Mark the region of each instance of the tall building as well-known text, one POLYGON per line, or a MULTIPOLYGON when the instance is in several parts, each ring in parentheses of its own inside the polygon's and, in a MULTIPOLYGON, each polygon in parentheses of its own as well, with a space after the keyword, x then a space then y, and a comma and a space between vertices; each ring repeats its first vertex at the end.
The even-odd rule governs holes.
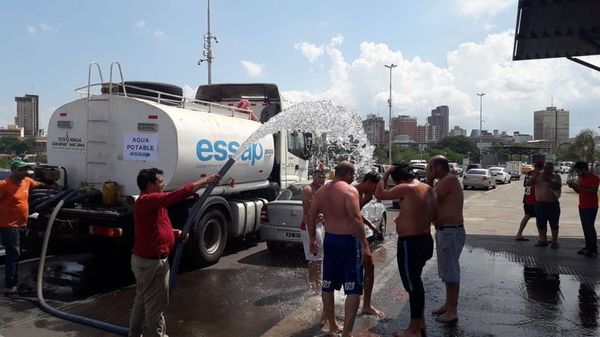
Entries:
POLYGON ((417 140, 417 118, 404 115, 400 115, 400 116, 392 118, 391 125, 392 138, 401 135, 406 135, 410 137, 413 141, 417 140))
POLYGON ((440 130, 437 125, 433 125, 426 123, 427 124, 417 126, 417 142, 422 143, 426 143, 435 142, 440 140, 440 130))
POLYGON ((450 136, 467 136, 467 130, 465 129, 463 129, 458 126, 454 126, 454 127, 449 133, 450 136))
POLYGON ((561 144, 569 141, 569 110, 559 109, 555 107, 548 107, 544 110, 536 111, 534 113, 534 140, 548 140, 553 147, 559 146, 561 144))
POLYGON ((445 105, 442 105, 431 111, 431 116, 427 118, 427 122, 433 126, 437 126, 439 130, 439 139, 443 138, 448 136, 449 132, 449 107, 445 105))
POLYGON ((374 114, 368 114, 366 119, 362 121, 364 130, 367 136, 368 141, 373 145, 383 145, 387 143, 385 136, 385 123, 383 117, 378 117, 374 114))
POLYGON ((17 102, 17 115, 15 119, 15 124, 20 127, 24 128, 24 136, 29 137, 34 137, 38 136, 39 132, 39 95, 27 95, 27 94, 23 97, 15 97, 15 101, 17 102))

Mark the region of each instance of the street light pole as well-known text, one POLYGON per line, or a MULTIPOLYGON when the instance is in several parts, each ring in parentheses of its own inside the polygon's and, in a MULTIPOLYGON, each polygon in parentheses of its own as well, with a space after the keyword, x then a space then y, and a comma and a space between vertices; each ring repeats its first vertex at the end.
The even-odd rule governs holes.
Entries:
POLYGON ((480 163, 483 167, 482 152, 482 108, 482 99, 485 94, 486 93, 477 93, 480 99, 480 118, 479 135, 479 139, 480 159, 480 163))
POLYGON ((212 51, 212 42, 218 43, 218 39, 211 34, 210 25, 210 0, 207 0, 207 32, 204 37, 204 50, 203 55, 205 58, 198 60, 198 65, 206 61, 208 65, 208 84, 212 84, 212 64, 214 57, 212 51))
POLYGON ((389 110, 389 123, 388 121, 389 127, 388 141, 389 153, 389 164, 392 164, 392 122, 391 118, 392 108, 392 69, 398 66, 392 63, 389 65, 383 65, 387 68, 389 68, 390 72, 389 87, 390 85, 389 94, 388 104, 389 110))

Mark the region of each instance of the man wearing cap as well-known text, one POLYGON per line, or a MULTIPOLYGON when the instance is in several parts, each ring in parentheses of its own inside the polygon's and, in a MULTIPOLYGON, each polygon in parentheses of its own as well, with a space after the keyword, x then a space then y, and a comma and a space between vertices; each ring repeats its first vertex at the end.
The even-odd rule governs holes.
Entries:
POLYGON ((0 181, 0 215, 0 233, 1 243, 4 245, 6 253, 5 262, 5 289, 4 294, 8 296, 17 294, 17 269, 20 252, 20 233, 23 227, 27 225, 29 210, 28 198, 30 189, 46 187, 43 183, 37 182, 27 176, 28 164, 21 160, 13 160, 10 165, 11 175, 5 179, 0 181))

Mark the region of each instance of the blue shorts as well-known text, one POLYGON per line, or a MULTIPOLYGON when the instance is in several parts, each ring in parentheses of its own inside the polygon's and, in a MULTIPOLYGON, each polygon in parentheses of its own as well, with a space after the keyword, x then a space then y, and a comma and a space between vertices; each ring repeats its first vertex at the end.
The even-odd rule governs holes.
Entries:
POLYGON ((340 289, 343 284, 345 294, 355 294, 362 295, 363 289, 363 267, 361 261, 361 250, 359 242, 354 235, 345 235, 325 233, 324 242, 323 276, 322 289, 323 292, 332 292, 340 289))

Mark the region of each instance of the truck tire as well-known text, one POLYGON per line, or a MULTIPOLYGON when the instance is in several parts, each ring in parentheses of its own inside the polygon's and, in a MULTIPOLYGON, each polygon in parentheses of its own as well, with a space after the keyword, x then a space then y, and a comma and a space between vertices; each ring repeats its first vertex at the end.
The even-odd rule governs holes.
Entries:
POLYGON ((198 267, 206 266, 218 262, 224 251, 228 237, 226 219, 222 212, 217 209, 212 209, 205 213, 193 229, 192 237, 190 238, 191 244, 191 261, 193 266, 198 267))

